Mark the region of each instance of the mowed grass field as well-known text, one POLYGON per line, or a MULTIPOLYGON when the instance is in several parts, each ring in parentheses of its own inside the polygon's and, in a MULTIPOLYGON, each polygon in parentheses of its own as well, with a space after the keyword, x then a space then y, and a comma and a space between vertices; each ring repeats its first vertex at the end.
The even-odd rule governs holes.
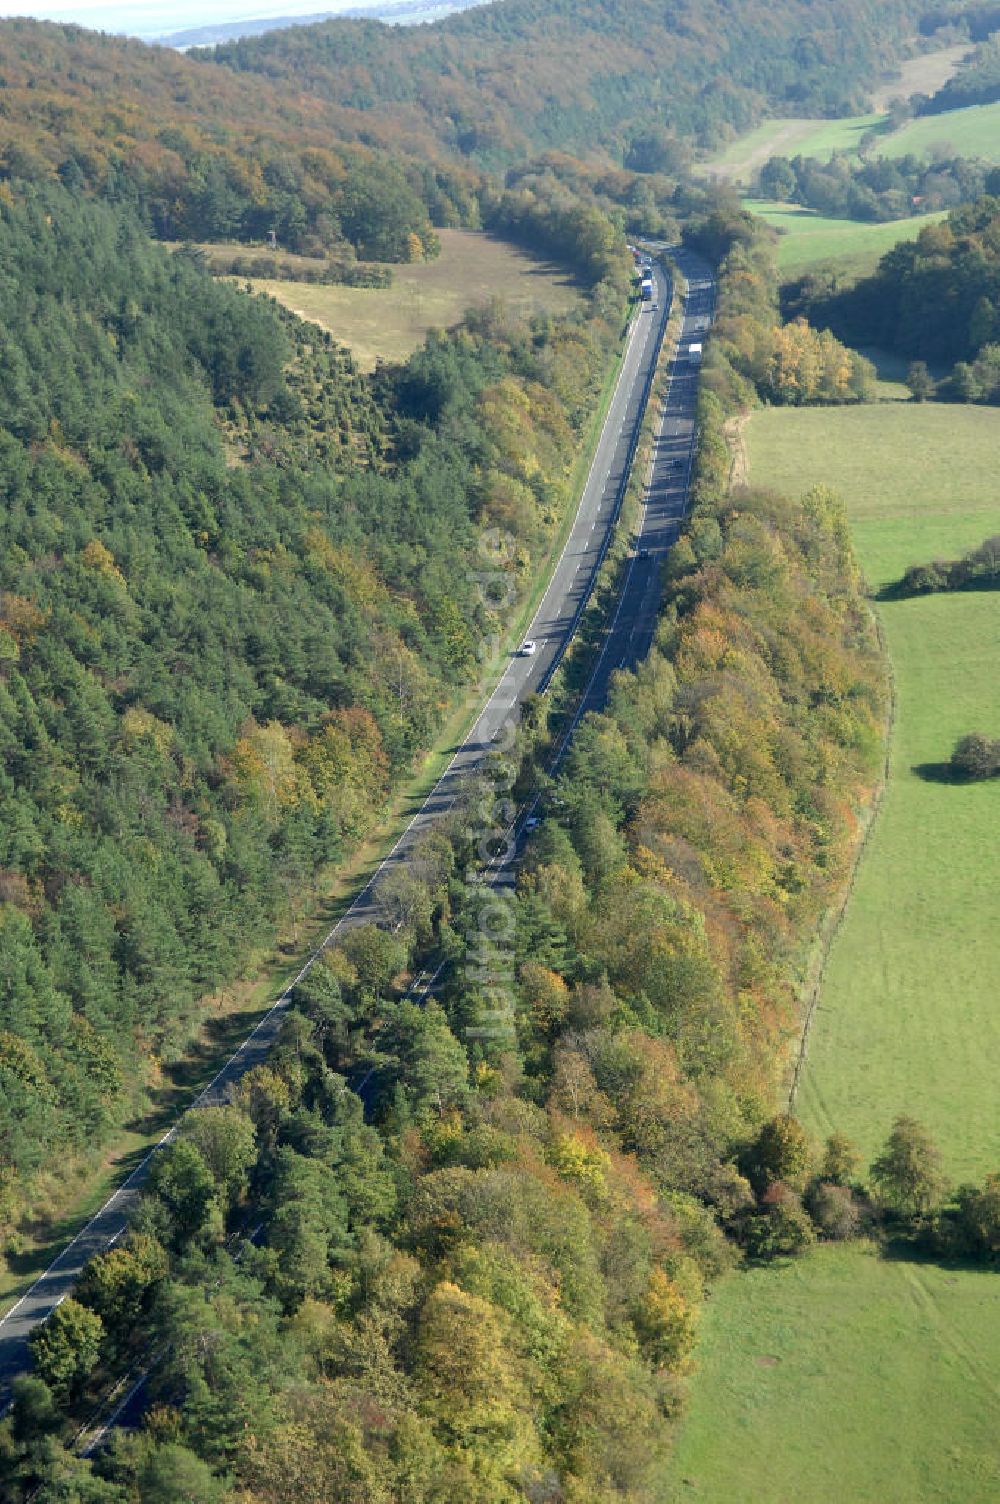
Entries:
POLYGON ((1000 1294, 996 1273, 886 1261, 865 1245, 827 1245, 797 1263, 731 1274, 712 1295, 703 1318, 690 1404, 671 1466, 671 1504, 990 1504, 1000 1497, 1000 1294))
MULTIPOLYGON (((845 919, 831 952, 802 1084, 798 1111, 817 1133, 839 1127, 871 1154, 896 1113, 906 1110, 927 1121, 958 1178, 1000 1168, 1000 955, 996 943, 1000 874, 1000 782, 955 786, 926 777, 928 766, 946 762, 957 737, 976 728, 1000 737, 1000 595, 968 592, 879 604, 897 683, 898 709, 887 794, 845 919)), ((797 493, 816 482, 833 484, 846 499, 861 565, 876 590, 913 562, 958 555, 1000 529, 1000 411, 936 405, 892 404, 843 410, 773 410, 754 416, 746 432, 752 481, 797 493)))
POLYGON ((363 369, 373 369, 378 357, 391 361, 405 360, 422 342, 431 328, 448 328, 458 322, 466 309, 500 297, 512 312, 523 315, 542 309, 561 316, 577 306, 582 295, 571 276, 510 244, 480 232, 441 229, 441 255, 432 262, 393 267, 393 285, 387 289, 352 288, 270 280, 254 280, 253 287, 271 295, 294 312, 328 330, 342 344, 350 348, 363 369))
MULTIPOLYGON (((1000 597, 983 592, 878 604, 897 678, 898 710, 887 793, 828 965, 798 1103, 799 1114, 818 1137, 834 1126, 852 1135, 870 1160, 896 1113, 908 1110, 928 1123, 942 1147, 948 1172, 958 1180, 1000 1168, 1000 957, 995 940, 1000 881, 1000 783, 962 787, 926 780, 915 769, 946 759, 958 734, 978 726, 1000 736, 1000 597)), ((706 1313, 691 1401, 674 1462, 675 1498, 744 1504, 983 1504, 1000 1498, 1000 1282, 994 1273, 879 1258, 872 1248, 825 1246, 794 1265, 733 1275, 716 1290, 706 1313)), ((772 410, 755 415, 747 429, 751 480, 795 494, 818 482, 835 485, 848 504, 856 547, 872 586, 885 584, 915 560, 957 555, 1000 528, 1000 488, 994 463, 1000 441, 1000 411, 889 403, 860 409, 772 410)))
POLYGON ((772 155, 792 157, 799 154, 828 158, 838 151, 855 154, 862 135, 887 119, 881 112, 835 120, 795 117, 771 119, 731 142, 717 156, 697 165, 696 170, 705 175, 747 184, 772 155))
POLYGON ((943 212, 877 224, 825 217, 803 207, 750 198, 744 200, 744 206, 780 231, 777 259, 779 272, 788 277, 799 273, 818 263, 836 260, 862 272, 873 269, 883 255, 900 241, 916 238, 924 226, 937 222, 946 216, 943 212))
POLYGON ((838 151, 857 156, 862 136, 874 129, 882 135, 876 155, 897 156, 911 153, 926 157, 940 149, 944 155, 976 156, 1000 161, 1000 104, 976 106, 913 120, 894 133, 885 110, 893 98, 935 92, 949 79, 970 45, 959 44, 904 62, 897 80, 888 80, 875 91, 875 112, 836 120, 790 117, 769 120, 731 142, 719 153, 697 167, 698 172, 748 186, 771 155, 815 157, 826 160, 838 151))
POLYGON ((883 155, 898 156, 911 153, 925 158, 940 148, 944 155, 978 156, 992 161, 1000 161, 1000 102, 987 105, 973 106, 936 115, 924 116, 910 122, 899 131, 885 137, 883 155))

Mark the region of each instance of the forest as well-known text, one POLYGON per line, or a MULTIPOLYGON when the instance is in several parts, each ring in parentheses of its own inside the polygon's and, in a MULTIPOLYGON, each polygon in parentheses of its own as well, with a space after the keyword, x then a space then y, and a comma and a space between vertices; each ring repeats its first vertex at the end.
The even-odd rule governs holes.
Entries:
POLYGON ((511 542, 504 566, 518 595, 566 507, 569 466, 621 324, 622 286, 603 282, 581 320, 525 326, 484 313, 465 329, 434 338, 403 367, 363 379, 330 339, 153 245, 129 212, 17 183, 2 189, 0 405, 0 912, 4 938, 4 1013, 0 1044, 0 1220, 8 1230, 30 1199, 33 1173, 53 1158, 95 1153, 110 1127, 138 1108, 155 1059, 176 1047, 203 996, 244 970, 256 940, 306 905, 316 872, 344 857, 367 832, 462 687, 476 680, 479 648, 499 627, 475 585, 482 532, 502 525, 511 542))
MULTIPOLYGON (((36 1375, 21 1381, 0 1437, 9 1490, 39 1487, 38 1500, 220 1499, 385 1501, 658 1499, 706 1286, 735 1260, 794 1254, 819 1237, 850 1237, 861 1221, 852 1147, 836 1135, 821 1149, 790 1118, 772 1115, 785 1043, 796 1026, 795 982, 815 926, 841 881, 880 755, 885 676, 838 501, 821 490, 797 504, 767 493, 730 493, 723 424, 748 379, 722 357, 705 383, 692 517, 671 556, 667 599, 653 652, 636 674, 620 674, 606 712, 586 718, 554 783, 543 778, 556 727, 532 712, 519 738, 388 885, 395 927, 351 931, 299 986, 278 1051, 245 1078, 228 1105, 189 1116, 178 1143, 159 1157, 140 1211, 123 1244, 90 1264, 76 1293, 34 1339, 36 1375), (152 1363, 146 1425, 86 1462, 65 1443, 95 1389, 132 1363, 152 1363), (541 779, 547 791, 514 891, 493 895, 467 875, 507 793, 541 779), (483 903, 509 910, 510 955, 481 957, 483 903), (445 960, 444 987, 420 1004, 407 995, 416 970, 445 960), (492 976, 508 967, 509 1012, 500 1019, 492 976)), ((717 213, 690 234, 723 254, 722 325, 774 306, 769 235, 745 216, 717 213)))
POLYGON ((154 235, 169 239, 264 240, 271 230, 285 250, 319 255, 329 250, 397 262, 434 251, 431 221, 439 225, 475 223, 478 176, 444 161, 432 142, 408 142, 394 132, 363 128, 358 117, 255 80, 252 84, 221 69, 206 89, 203 70, 179 53, 66 25, 20 20, 0 21, 0 73, 5 104, 0 116, 0 177, 63 184, 136 209, 154 235))
POLYGON ((0 21, 0 73, 5 97, 0 119, 0 177, 64 184, 135 208, 154 235, 167 239, 264 241, 271 231, 284 251, 393 262, 435 253, 434 227, 481 223, 480 198, 498 187, 483 177, 550 153, 573 153, 625 174, 616 192, 618 203, 643 192, 640 180, 649 173, 675 175, 697 139, 708 145, 755 123, 770 110, 840 114, 858 106, 883 67, 893 62, 921 7, 913 0, 880 5, 877 23, 861 0, 835 0, 817 30, 816 9, 799 0, 732 15, 728 6, 681 0, 667 19, 653 0, 624 9, 608 0, 554 4, 549 0, 504 0, 427 27, 397 27, 347 20, 281 31, 188 56, 64 25, 18 20, 0 21))
POLYGON ((820 8, 795 0, 735 8, 721 0, 678 0, 666 10, 660 0, 634 0, 626 7, 609 0, 507 0, 503 5, 472 8, 433 28, 389 29, 373 23, 336 21, 278 31, 199 53, 205 67, 233 69, 288 83, 348 110, 392 121, 417 140, 429 134, 447 150, 497 169, 550 148, 586 157, 598 150, 621 159, 631 140, 653 126, 667 127, 674 136, 711 145, 768 114, 851 114, 915 30, 924 6, 911 0, 883 0, 876 13, 858 0, 830 0, 820 8))
MULTIPOLYGON (((654 650, 578 729, 557 771, 558 710, 529 702, 518 735, 378 890, 388 925, 350 930, 296 985, 278 1047, 214 1108, 189 1113, 155 1161, 135 1219, 32 1337, 33 1366, 0 1419, 1 1504, 516 1504, 657 1504, 704 1305, 721 1273, 862 1233, 985 1264, 1000 1254, 1000 1183, 950 1187, 922 1125, 899 1116, 866 1177, 842 1133, 816 1144, 780 1110, 810 946, 845 880, 881 767, 890 684, 840 501, 822 487, 797 500, 731 483, 733 425, 755 404, 862 403, 874 393, 874 367, 844 342, 857 332, 921 360, 958 362, 942 391, 988 401, 1000 395, 997 199, 959 208, 851 288, 822 273, 779 292, 773 233, 722 193, 685 181, 691 153, 774 113, 857 110, 924 14, 916 1, 749 4, 509 0, 412 31, 349 21, 285 30, 188 57, 59 26, 0 22, 0 930, 0 1227, 12 1252, 46 1164, 94 1162, 117 1128, 135 1122, 214 991, 251 969, 256 947, 302 920, 324 877, 368 836, 508 624, 477 589, 482 548, 499 535, 514 600, 528 595, 570 505, 570 480, 622 332, 631 272, 623 226, 684 237, 720 265, 717 322, 702 365, 690 513, 668 560, 654 650), (193 240, 276 243, 363 282, 368 267, 435 255, 437 226, 488 226, 573 270, 588 294, 578 316, 517 321, 495 304, 367 378, 323 331, 218 278, 193 240), (482 881, 483 853, 528 789, 540 803, 514 882, 494 890, 482 881), (98 1397, 147 1373, 134 1419, 89 1457, 77 1445, 98 1397)), ((995 776, 998 744, 976 733, 967 748, 968 776, 995 776)), ((979 193, 975 164, 952 163, 941 192, 979 193)), ((899 165, 900 183, 851 180, 847 192, 904 193, 914 184, 899 165)))
POLYGON ((914 241, 901 243, 883 257, 875 274, 842 287, 836 275, 821 269, 784 288, 783 305, 788 316, 801 315, 851 341, 867 341, 916 360, 951 367, 950 379, 937 384, 939 395, 963 401, 1000 401, 1000 255, 997 236, 1000 229, 1000 199, 987 196, 952 211, 945 222, 925 227, 914 241))

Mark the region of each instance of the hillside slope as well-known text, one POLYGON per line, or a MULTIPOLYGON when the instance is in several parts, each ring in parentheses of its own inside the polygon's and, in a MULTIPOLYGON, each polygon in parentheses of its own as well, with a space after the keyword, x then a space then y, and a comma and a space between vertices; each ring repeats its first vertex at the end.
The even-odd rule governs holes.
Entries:
POLYGON ((834 114, 858 104, 913 31, 922 8, 912 0, 890 0, 876 7, 853 0, 831 0, 820 8, 803 0, 734 4, 730 0, 497 0, 430 27, 404 31, 372 23, 339 21, 281 31, 224 46, 200 57, 209 66, 255 73, 372 117, 393 120, 418 139, 431 135, 449 150, 490 164, 551 148, 585 155, 598 148, 617 156, 630 138, 655 126, 708 139, 726 127, 745 128, 771 109, 834 114))
POLYGON ((212 279, 185 255, 169 257, 122 211, 20 186, 0 190, 0 320, 0 823, 0 1229, 17 1221, 39 1166, 98 1148, 107 1129, 136 1107, 208 992, 241 971, 284 913, 301 911, 316 871, 355 847, 477 666, 477 648, 501 627, 477 585, 482 528, 506 528, 512 591, 524 589, 565 503, 570 465, 618 326, 587 315, 531 332, 513 322, 437 337, 401 368, 364 379, 329 338, 212 279))

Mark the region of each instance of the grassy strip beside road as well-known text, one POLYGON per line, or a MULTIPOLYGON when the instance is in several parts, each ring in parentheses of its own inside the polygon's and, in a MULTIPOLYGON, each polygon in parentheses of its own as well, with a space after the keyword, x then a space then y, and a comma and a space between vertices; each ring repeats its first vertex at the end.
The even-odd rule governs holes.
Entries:
POLYGON ((573 463, 563 517, 538 574, 504 634, 497 653, 486 663, 478 685, 465 691, 455 703, 432 748, 391 803, 385 819, 348 861, 340 863, 272 947, 252 950, 247 961, 248 980, 231 984, 216 996, 204 999, 201 1023, 179 1058, 161 1063, 161 1080, 148 1090, 149 1109, 138 1123, 124 1127, 107 1143, 99 1167, 84 1162, 72 1167, 63 1164, 39 1193, 35 1218, 19 1231, 14 1249, 0 1265, 0 1316, 18 1299, 125 1179, 245 1039, 360 892, 444 771, 456 745, 464 741, 537 609, 569 533, 622 366, 628 335, 621 340, 606 374, 591 422, 573 463))

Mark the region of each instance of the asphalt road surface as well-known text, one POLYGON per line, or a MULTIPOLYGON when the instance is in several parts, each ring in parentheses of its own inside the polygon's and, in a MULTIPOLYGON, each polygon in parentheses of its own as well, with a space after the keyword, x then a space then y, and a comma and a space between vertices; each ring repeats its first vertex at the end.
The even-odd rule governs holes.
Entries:
MULTIPOLYGON (((192 1105, 203 1106, 224 1100, 227 1088, 266 1058, 280 1031, 290 995, 325 948, 347 927, 379 920, 378 878, 405 859, 418 835, 454 803, 462 787, 528 695, 544 691, 572 636, 608 547, 626 485, 669 311, 670 287, 666 272, 654 265, 654 300, 641 306, 634 317, 619 378, 571 532, 528 633, 537 646, 532 656, 514 654, 472 731, 373 878, 242 1045, 192 1105)), ((640 544, 649 557, 633 559, 614 625, 608 634, 583 709, 601 705, 610 675, 616 667, 637 662, 647 652, 654 628, 662 560, 683 514, 694 436, 694 404, 698 370, 684 353, 694 322, 710 314, 713 288, 709 267, 684 251, 677 258, 692 284, 681 343, 657 447, 640 544)), ((70 1291, 87 1260, 113 1245, 123 1233, 149 1171, 155 1148, 0 1322, 0 1414, 8 1401, 10 1381, 28 1366, 27 1342, 33 1328, 50 1314, 70 1291)), ((156 1148, 171 1142, 177 1128, 166 1134, 156 1148)))
POLYGON ((696 440, 696 415, 701 356, 690 347, 702 343, 714 319, 715 281, 711 266, 693 252, 681 248, 673 257, 688 283, 682 328, 670 369, 670 378, 655 438, 652 462, 646 484, 643 515, 615 614, 609 624, 588 684, 559 753, 560 758, 579 720, 586 712, 600 710, 607 700, 611 677, 617 669, 634 669, 648 654, 654 638, 662 594, 663 569, 667 552, 677 537, 686 511, 696 440))

